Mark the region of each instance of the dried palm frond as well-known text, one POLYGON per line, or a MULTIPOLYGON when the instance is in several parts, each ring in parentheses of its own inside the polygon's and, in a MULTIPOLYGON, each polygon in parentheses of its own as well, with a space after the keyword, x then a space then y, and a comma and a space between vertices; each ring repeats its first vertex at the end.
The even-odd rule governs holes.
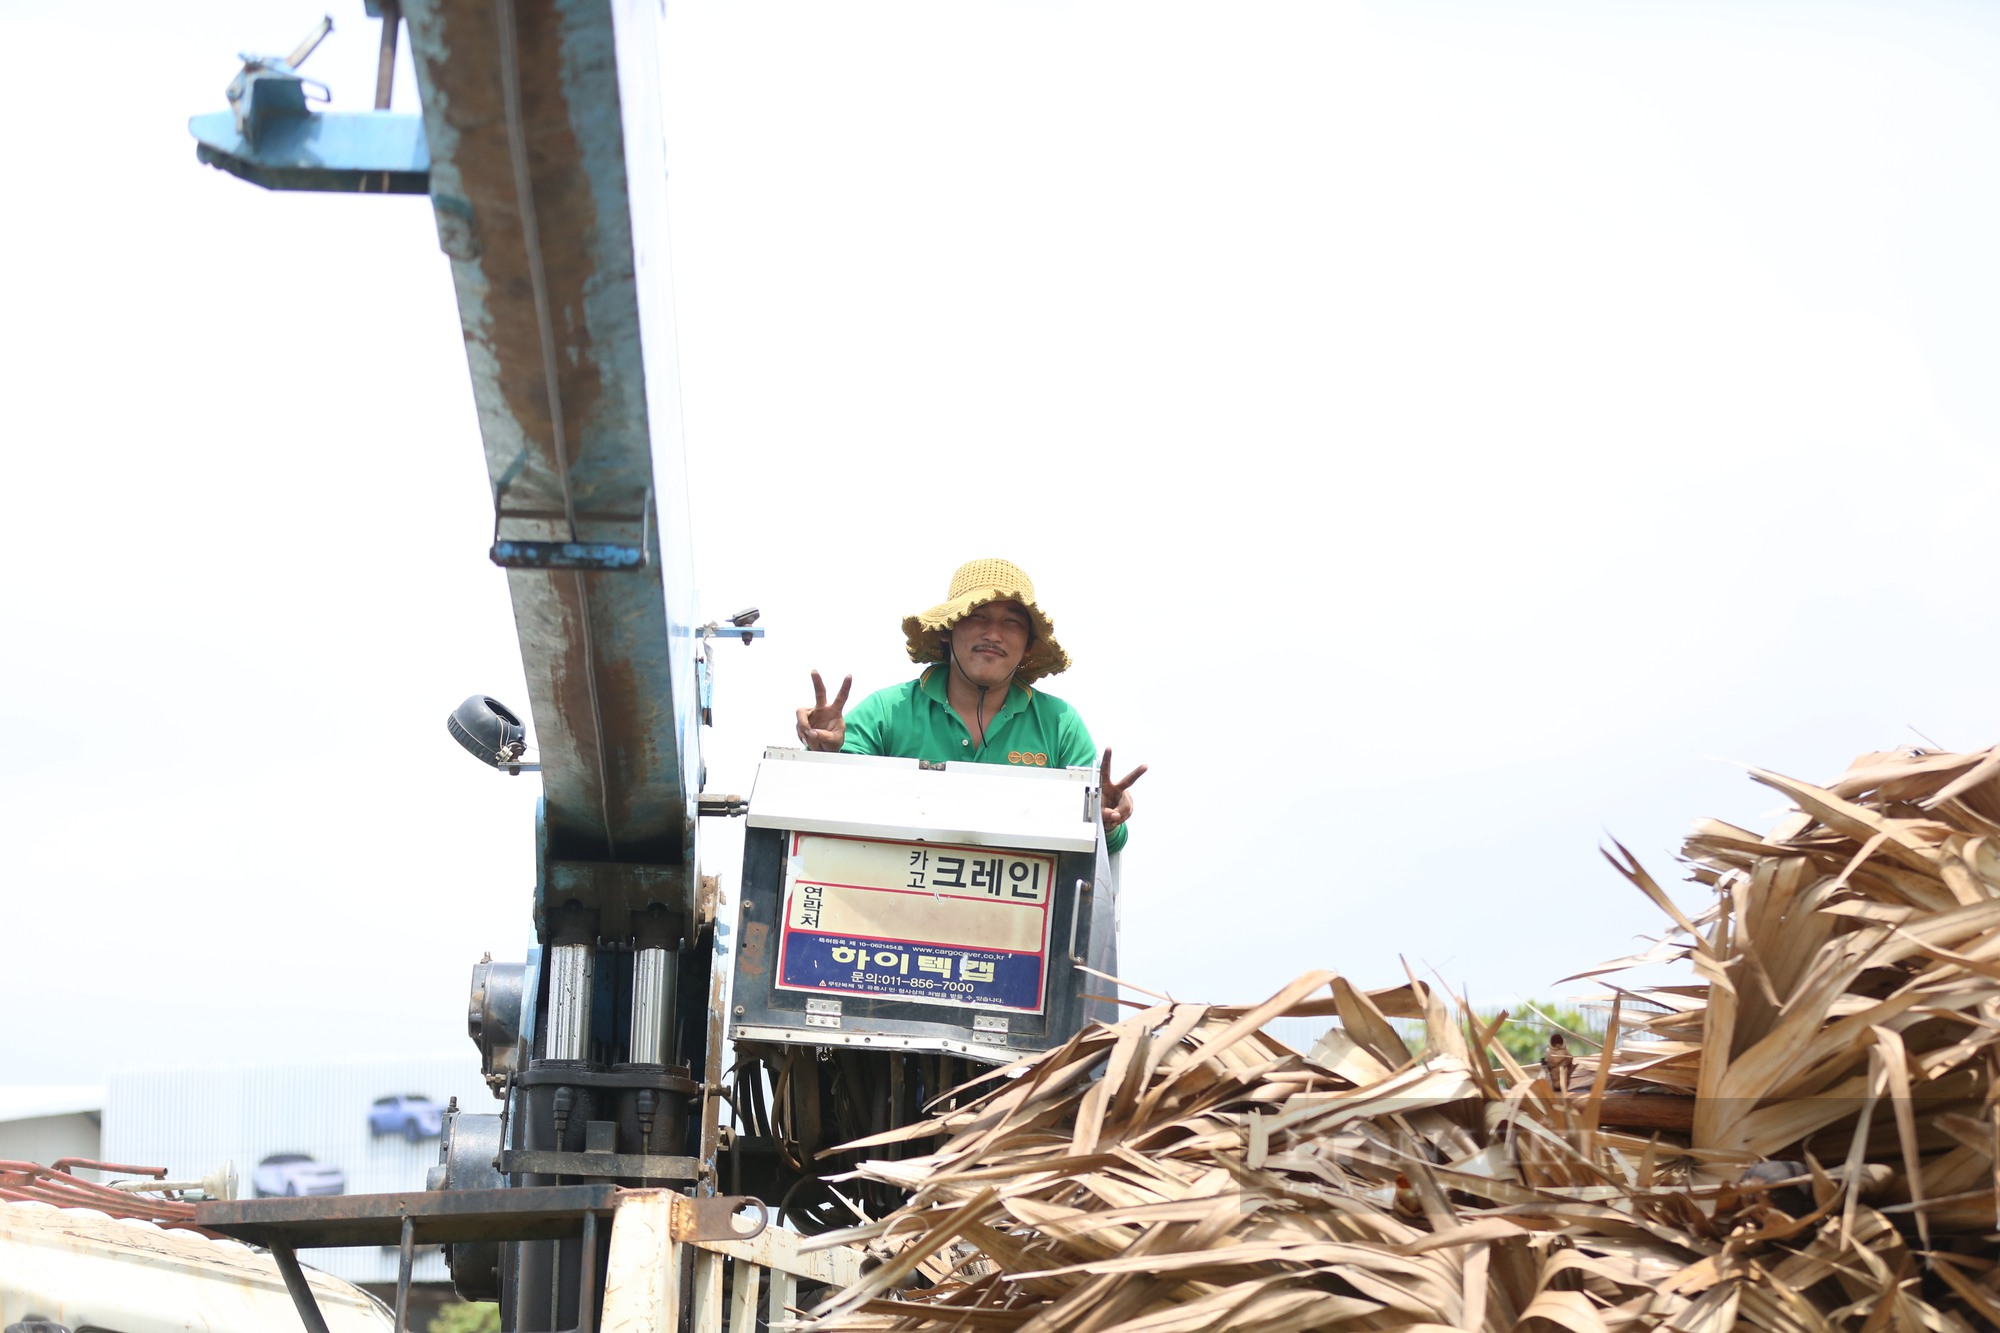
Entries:
POLYGON ((929 1156, 865 1163, 861 1176, 910 1191, 906 1206, 867 1227, 823 1239, 869 1245, 883 1263, 815 1313, 822 1329, 1154 1333, 1305 1329, 1830 1330, 1968 1330, 2000 1326, 2000 1268, 1990 1245, 2000 1193, 2000 750, 1971 755, 1873 754, 1824 789, 1758 771, 1798 812, 1766 837, 1712 822, 1699 824, 1685 851, 1716 902, 1689 917, 1622 847, 1612 861, 1677 927, 1672 947, 1691 961, 1700 983, 1641 992, 1647 1012, 1624 1024, 1615 1002, 1604 1051, 1523 1069, 1470 1010, 1418 982, 1370 992, 1331 972, 1304 975, 1258 1006, 1157 1003, 987 1078, 935 1121, 848 1145, 860 1149, 939 1135, 929 1156), (1309 1013, 1338 1019, 1310 1054, 1294 1052, 1261 1031, 1272 1019, 1309 1013), (1394 1019, 1424 1019, 1425 1047, 1411 1051, 1394 1019))

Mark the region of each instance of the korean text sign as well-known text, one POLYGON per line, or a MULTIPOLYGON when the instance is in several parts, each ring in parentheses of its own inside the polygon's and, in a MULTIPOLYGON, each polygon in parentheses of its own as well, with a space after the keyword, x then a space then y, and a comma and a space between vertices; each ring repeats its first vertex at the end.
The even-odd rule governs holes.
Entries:
POLYGON ((886 998, 1041 1013, 1056 859, 1053 854, 793 833, 787 861, 785 910, 777 983, 781 989, 844 992, 886 998))

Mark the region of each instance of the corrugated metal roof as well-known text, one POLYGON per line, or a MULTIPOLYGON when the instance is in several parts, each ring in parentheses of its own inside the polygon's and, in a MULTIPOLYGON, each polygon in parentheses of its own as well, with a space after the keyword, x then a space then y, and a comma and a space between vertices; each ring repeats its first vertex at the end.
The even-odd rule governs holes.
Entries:
POLYGON ((1310 1018, 1287 1017, 1275 1019, 1264 1025, 1262 1031, 1302 1053, 1311 1053, 1319 1039, 1335 1022, 1330 1018, 1310 1018))
MULTIPOLYGON (((1282 1017, 1265 1024, 1261 1030, 1303 1054, 1310 1055, 1323 1035, 1338 1023, 1333 1017, 1282 1017)), ((1422 1045, 1424 1025, 1418 1020, 1392 1018, 1387 1021, 1414 1049, 1422 1045)))
MULTIPOLYGON (((369 1108, 378 1097, 419 1092, 443 1104, 454 1095, 469 1112, 497 1112, 498 1106, 481 1077, 474 1051, 461 1056, 123 1072, 111 1076, 104 1103, 103 1153, 106 1160, 168 1167, 173 1178, 199 1178, 227 1161, 234 1161, 245 1198, 252 1194, 252 1174, 263 1157, 280 1152, 302 1153, 346 1171, 348 1194, 420 1190, 440 1148, 435 1137, 412 1143, 399 1136, 373 1136, 368 1125, 369 1108)), ((397 1266, 394 1248, 303 1251, 300 1258, 325 1271, 355 1282, 394 1282, 397 1266)), ((420 1251, 414 1276, 420 1281, 444 1281, 448 1275, 437 1250, 420 1251)))

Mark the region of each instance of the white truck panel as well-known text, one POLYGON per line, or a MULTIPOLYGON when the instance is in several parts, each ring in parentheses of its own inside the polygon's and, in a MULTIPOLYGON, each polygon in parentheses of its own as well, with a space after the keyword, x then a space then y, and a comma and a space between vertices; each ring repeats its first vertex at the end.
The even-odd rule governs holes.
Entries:
POLYGON ((1095 805, 1098 777, 1095 770, 1021 767, 968 762, 945 764, 942 772, 926 769, 915 759, 818 753, 774 747, 765 751, 747 813, 748 825, 860 837, 909 837, 911 828, 926 830, 929 841, 1090 853, 1095 845, 1095 805))

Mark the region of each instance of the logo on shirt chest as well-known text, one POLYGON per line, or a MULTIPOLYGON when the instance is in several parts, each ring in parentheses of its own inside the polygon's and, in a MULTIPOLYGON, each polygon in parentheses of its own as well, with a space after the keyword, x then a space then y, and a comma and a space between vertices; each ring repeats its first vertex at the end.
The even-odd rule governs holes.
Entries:
POLYGON ((1021 764, 1033 766, 1046 766, 1048 762, 1048 754, 1041 752, 1026 752, 1017 750, 1008 752, 1007 761, 1012 764, 1021 764))

